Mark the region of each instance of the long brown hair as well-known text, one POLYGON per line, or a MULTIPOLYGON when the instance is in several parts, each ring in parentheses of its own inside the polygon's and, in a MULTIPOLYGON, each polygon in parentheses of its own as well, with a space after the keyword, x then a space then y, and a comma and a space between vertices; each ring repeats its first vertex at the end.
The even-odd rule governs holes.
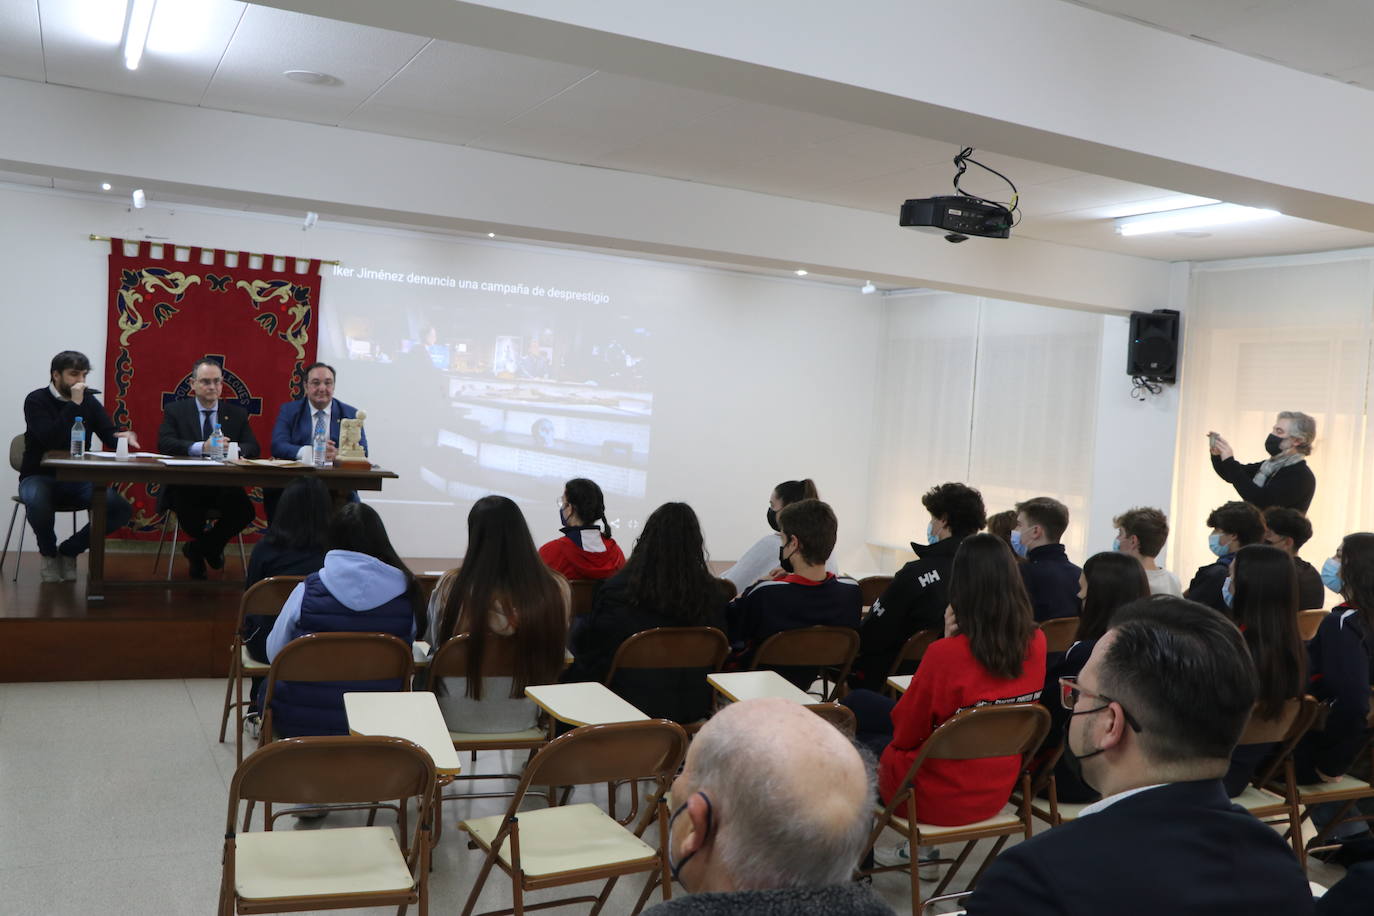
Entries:
POLYGON ((1120 607, 1150 594, 1148 579, 1140 561, 1133 556, 1113 551, 1095 554, 1086 561, 1083 567, 1083 575, 1088 585, 1075 637, 1078 641, 1094 641, 1100 639, 1110 627, 1112 616, 1120 607))
POLYGON ((1027 649, 1036 629, 1032 607, 1011 549, 997 535, 976 534, 963 539, 956 553, 951 571, 948 595, 960 632, 968 638, 971 653, 980 664, 996 677, 1010 679, 1021 676, 1027 649))
POLYGON ((1366 634, 1374 634, 1374 533, 1361 532, 1348 535, 1343 539, 1341 548, 1340 573, 1343 588, 1342 597, 1345 603, 1357 609, 1366 634))
POLYGON ((1242 547, 1237 553, 1232 567, 1233 593, 1232 616, 1242 632, 1255 664, 1258 677, 1257 710, 1261 719, 1277 718, 1286 700, 1304 695, 1306 683, 1306 651, 1301 639, 1297 622, 1299 603, 1296 569, 1290 556, 1280 548, 1259 544, 1242 547))
POLYGON ((562 669, 567 633, 566 601, 555 575, 540 559, 520 508, 507 497, 491 495, 477 501, 468 514, 468 546, 461 568, 445 600, 436 635, 440 645, 459 632, 468 635, 466 695, 473 700, 482 700, 481 662, 490 628, 489 621, 492 610, 499 604, 514 631, 515 659, 511 697, 522 697, 526 686, 553 683, 562 669))

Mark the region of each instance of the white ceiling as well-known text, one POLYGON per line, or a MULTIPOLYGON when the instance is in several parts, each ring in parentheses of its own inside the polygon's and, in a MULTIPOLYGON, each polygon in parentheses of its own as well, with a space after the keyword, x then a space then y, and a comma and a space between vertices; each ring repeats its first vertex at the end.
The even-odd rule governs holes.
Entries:
MULTIPOLYGON (((0 0, 0 75, 199 106, 398 135, 541 158, 689 180, 892 214, 906 198, 949 192, 954 145, 830 118, 615 74, 227 0, 159 0, 141 69, 128 72, 119 55, 125 0, 0 0), (317 70, 336 78, 332 85, 306 85, 283 78, 287 69, 317 70)), ((1174 236, 1117 237, 1111 217, 1132 204, 1138 212, 1175 193, 981 150, 980 159, 1018 182, 1024 216, 1016 234, 1054 242, 1168 260, 1199 260, 1374 245, 1374 234, 1286 217, 1218 230, 1204 238, 1174 236)), ((1300 4, 1259 0, 1209 0, 1196 6, 1225 8, 1232 16, 1194 16, 1238 26, 1257 7, 1279 14, 1300 4)), ((1119 14, 1141 15, 1135 7, 1159 8, 1182 24, 1194 3, 1183 0, 1103 0, 1089 5, 1119 14)), ((998 182, 971 171, 964 183, 969 190, 1005 199, 998 182)), ((1310 0, 1300 5, 1353 9, 1355 4, 1310 0)), ((1361 65, 1354 42, 1339 60, 1361 65)), ((1374 43, 1367 44, 1363 64, 1374 62, 1374 43)))

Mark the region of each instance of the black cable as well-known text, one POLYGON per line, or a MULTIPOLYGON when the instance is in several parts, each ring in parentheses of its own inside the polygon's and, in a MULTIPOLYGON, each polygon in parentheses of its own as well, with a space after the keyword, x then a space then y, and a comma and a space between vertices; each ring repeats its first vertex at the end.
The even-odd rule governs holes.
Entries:
POLYGON ((956 167, 956 173, 953 180, 953 186, 956 194, 1002 210, 1011 220, 1012 228, 1019 224, 1021 217, 1019 206, 1019 193, 1014 183, 1002 173, 972 158, 975 148, 965 147, 955 156, 953 161, 956 167), (966 172, 968 164, 973 164, 1003 180, 1012 190, 1012 199, 1006 203, 985 198, 967 191, 960 187, 960 181, 966 172))
POLYGON ((1150 395, 1158 396, 1163 390, 1161 382, 1154 378, 1143 376, 1132 376, 1133 386, 1129 395, 1134 399, 1143 401, 1150 395))

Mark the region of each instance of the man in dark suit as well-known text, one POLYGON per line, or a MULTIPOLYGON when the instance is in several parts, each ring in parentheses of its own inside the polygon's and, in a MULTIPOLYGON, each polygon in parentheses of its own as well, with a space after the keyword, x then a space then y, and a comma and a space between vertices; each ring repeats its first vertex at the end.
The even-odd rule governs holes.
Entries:
MULTIPOLYGON (((334 368, 322 362, 316 362, 305 368, 305 399, 289 401, 282 406, 274 425, 271 445, 273 458, 312 462, 314 433, 317 426, 324 428, 327 436, 326 461, 332 462, 336 456, 341 419, 356 419, 356 408, 334 398, 336 375, 334 368)), ((264 504, 269 524, 281 494, 280 488, 264 489, 264 504)), ((364 430, 360 443, 365 452, 368 446, 364 430)))
POLYGON ((1300 916, 1313 913, 1313 897, 1292 850, 1275 831, 1229 801, 1220 780, 1256 700, 1255 670, 1239 630, 1219 613, 1193 602, 1164 595, 1132 602, 1115 614, 1112 629, 1099 641, 1077 679, 1064 679, 1063 700, 1071 710, 1064 751, 1103 798, 1083 810, 1077 819, 1014 846, 995 860, 965 905, 969 916, 1063 914, 1141 916, 1187 912, 1219 916, 1266 913, 1300 916))
MULTIPOLYGON (((165 454, 198 457, 209 454, 209 440, 217 423, 227 442, 238 442, 242 458, 256 458, 261 452, 249 424, 248 414, 237 402, 220 399, 223 382, 222 366, 217 360, 203 359, 194 366, 192 374, 194 397, 170 403, 165 409, 158 440, 159 451, 165 454)), ((217 570, 223 567, 223 549, 230 539, 252 522, 256 511, 242 487, 205 487, 181 486, 166 488, 166 503, 179 517, 182 529, 191 537, 182 552, 188 559, 192 578, 205 579, 207 564, 217 570), (209 531, 205 530, 207 510, 217 509, 221 517, 209 531)))

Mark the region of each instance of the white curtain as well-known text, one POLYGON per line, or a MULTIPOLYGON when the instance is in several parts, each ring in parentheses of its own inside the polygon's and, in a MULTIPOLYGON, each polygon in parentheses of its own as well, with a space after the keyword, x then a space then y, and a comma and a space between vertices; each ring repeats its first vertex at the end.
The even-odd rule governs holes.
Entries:
POLYGON ((1366 464, 1372 454, 1369 427, 1371 308, 1374 303, 1374 263, 1365 252, 1336 258, 1326 255, 1194 267, 1191 304, 1184 321, 1184 355, 1174 511, 1170 520, 1176 571, 1185 585, 1197 567, 1211 561, 1205 519, 1212 509, 1239 496, 1211 470, 1206 433, 1214 429, 1230 442, 1242 464, 1265 459, 1263 444, 1280 410, 1310 413, 1317 420, 1317 437, 1309 463, 1318 481, 1309 514, 1315 534, 1301 555, 1317 567, 1334 552, 1344 534, 1374 526, 1366 464))
POLYGON ((963 481, 981 490, 989 513, 1012 508, 1016 502, 1035 496, 1052 496, 1068 504, 1072 521, 1063 541, 1072 559, 1082 562, 1090 491, 1102 318, 1090 313, 944 293, 889 298, 875 425, 868 540, 876 547, 885 548, 888 569, 912 558, 906 542, 924 540, 927 515, 920 502, 922 492, 944 481, 963 481))

